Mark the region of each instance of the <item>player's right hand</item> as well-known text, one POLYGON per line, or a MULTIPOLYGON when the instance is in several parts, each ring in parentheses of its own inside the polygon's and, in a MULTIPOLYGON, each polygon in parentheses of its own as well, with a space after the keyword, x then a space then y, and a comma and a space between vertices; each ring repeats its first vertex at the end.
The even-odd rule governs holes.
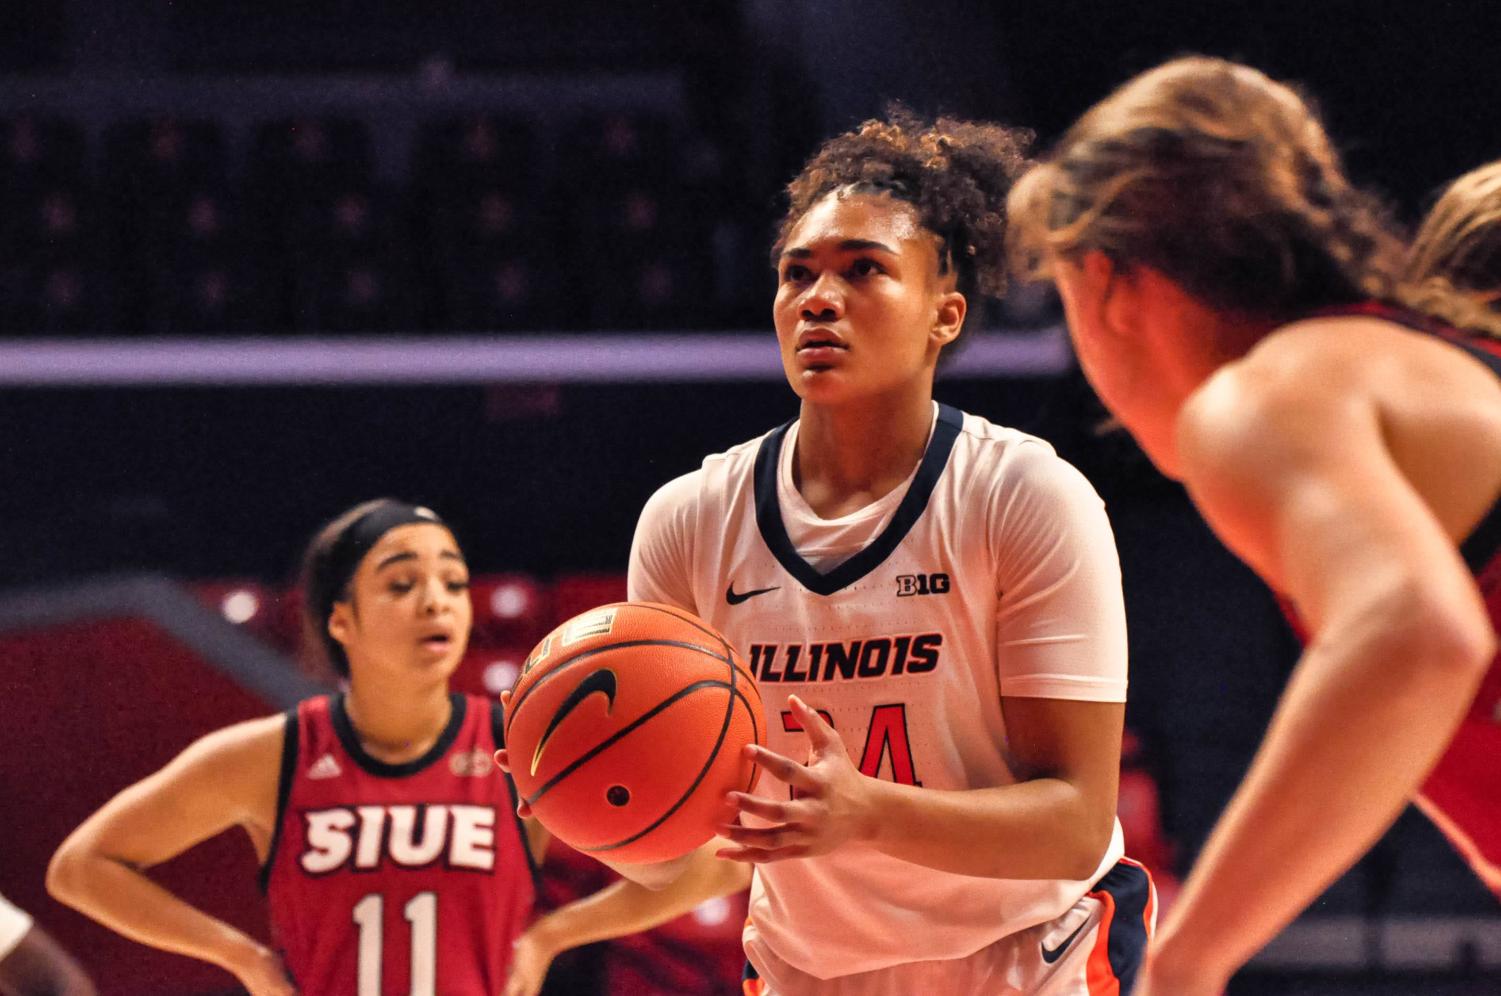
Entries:
POLYGON ((236 969, 235 974, 250 996, 298 996, 298 991, 292 982, 279 956, 270 949, 257 945, 256 951, 245 965, 236 969))

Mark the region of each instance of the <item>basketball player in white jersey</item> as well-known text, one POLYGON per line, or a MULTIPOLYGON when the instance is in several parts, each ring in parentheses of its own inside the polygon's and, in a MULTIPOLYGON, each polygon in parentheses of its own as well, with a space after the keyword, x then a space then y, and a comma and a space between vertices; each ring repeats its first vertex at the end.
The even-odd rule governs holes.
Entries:
POLYGON ((0 895, 0 992, 12 996, 96 996, 97 990, 85 971, 71 955, 65 950, 25 912, 0 895))
POLYGON ((1152 888, 1145 870, 1124 858, 1115 807, 1126 681, 1125 631, 1117 554, 1101 501, 1083 477, 1040 440, 933 402, 933 380, 941 352, 959 336, 972 300, 1004 290, 1004 198, 1024 163, 1022 137, 1001 127, 896 114, 829 141, 796 177, 774 255, 780 281, 773 312, 785 373, 802 402, 798 419, 706 461, 652 496, 639 521, 630 564, 630 597, 679 605, 719 627, 749 660, 768 708, 769 749, 749 748, 764 771, 754 795, 731 794, 719 855, 755 871, 746 941, 748 994, 874 996, 935 992, 1066 996, 1128 991, 1155 917, 1152 888))

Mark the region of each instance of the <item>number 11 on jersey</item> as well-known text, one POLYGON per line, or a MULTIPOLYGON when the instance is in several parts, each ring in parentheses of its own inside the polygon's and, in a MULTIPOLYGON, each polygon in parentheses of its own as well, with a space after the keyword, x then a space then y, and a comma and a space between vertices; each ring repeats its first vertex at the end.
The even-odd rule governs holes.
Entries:
MULTIPOLYGON (((436 996, 437 893, 428 891, 417 894, 403 908, 404 917, 410 925, 410 996, 436 996)), ((382 996, 384 896, 371 892, 354 905, 353 918, 359 929, 357 964, 357 996, 382 996)))

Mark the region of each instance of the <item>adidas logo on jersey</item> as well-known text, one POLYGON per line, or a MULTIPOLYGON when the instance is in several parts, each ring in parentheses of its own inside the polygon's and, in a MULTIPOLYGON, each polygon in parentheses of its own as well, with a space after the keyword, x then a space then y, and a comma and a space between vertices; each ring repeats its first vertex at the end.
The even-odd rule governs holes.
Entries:
POLYGON ((342 774, 342 770, 335 757, 330 753, 324 753, 307 769, 306 777, 315 780, 320 780, 338 777, 342 774))
POLYGON ((934 670, 940 662, 943 635, 936 633, 871 638, 846 642, 824 642, 805 644, 751 644, 750 649, 750 666, 755 677, 762 682, 819 682, 878 678, 888 675, 917 674, 934 670))

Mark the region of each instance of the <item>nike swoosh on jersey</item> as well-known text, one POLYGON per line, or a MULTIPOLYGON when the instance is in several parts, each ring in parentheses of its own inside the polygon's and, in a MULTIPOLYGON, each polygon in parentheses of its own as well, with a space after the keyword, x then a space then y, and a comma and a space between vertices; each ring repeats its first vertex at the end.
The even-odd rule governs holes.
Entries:
POLYGON ((535 776, 542 756, 550 738, 566 717, 593 693, 605 694, 607 701, 606 715, 612 709, 617 690, 617 680, 613 670, 601 668, 586 676, 563 701, 549 723, 538 743, 531 761, 530 774, 535 776))
POLYGON ((773 586, 736 593, 732 581, 726 591, 726 602, 731 605, 738 605, 753 597, 773 591, 779 590, 780 586, 773 586))
POLYGON ((1050 950, 1045 944, 1041 945, 1043 961, 1049 964, 1055 963, 1075 939, 1088 925, 1088 920, 1077 928, 1062 942, 1050 950))

